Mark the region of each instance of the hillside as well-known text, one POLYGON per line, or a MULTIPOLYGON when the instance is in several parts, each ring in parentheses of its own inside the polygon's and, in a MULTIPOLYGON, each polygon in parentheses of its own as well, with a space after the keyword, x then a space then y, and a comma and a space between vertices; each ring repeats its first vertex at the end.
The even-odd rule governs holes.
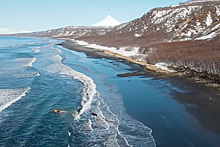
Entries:
POLYGON ((174 67, 178 66, 185 69, 190 69, 196 72, 220 76, 220 43, 219 39, 220 33, 220 1, 197 2, 192 2, 182 3, 179 5, 153 9, 139 18, 135 20, 117 26, 112 30, 103 35, 97 35, 92 37, 82 36, 77 39, 105 46, 120 48, 123 47, 131 48, 135 47, 139 47, 139 53, 135 56, 131 57, 139 60, 140 55, 146 55, 142 60, 154 64, 160 62, 164 62, 174 67))
POLYGON ((211 1, 213 2, 189 3, 185 3, 180 5, 153 9, 144 15, 142 17, 127 23, 125 23, 115 27, 114 29, 101 37, 112 38, 116 37, 115 41, 116 40, 120 40, 121 44, 135 44, 139 45, 141 44, 145 45, 147 40, 148 42, 169 41, 178 41, 202 39, 212 38, 220 34, 220 1, 211 1))
MULTIPOLYGON (((123 24, 117 25, 115 20, 109 16, 94 26, 80 27, 76 27, 72 26, 38 32, 9 35, 9 36, 38 37, 65 38, 70 39, 81 40, 91 44, 95 44, 103 46, 113 47, 115 53, 122 53, 127 57, 143 62, 154 64, 164 62, 171 67, 182 71, 186 71, 190 74, 194 74, 210 79, 210 76, 214 78, 214 82, 220 83, 220 40, 219 42, 220 34, 220 0, 214 0, 210 1, 204 0, 192 0, 182 4, 160 8, 156 8, 151 10, 139 18, 123 24), (111 25, 112 21, 114 25, 111 25)), ((93 47, 95 45, 89 45, 89 47, 93 47)))

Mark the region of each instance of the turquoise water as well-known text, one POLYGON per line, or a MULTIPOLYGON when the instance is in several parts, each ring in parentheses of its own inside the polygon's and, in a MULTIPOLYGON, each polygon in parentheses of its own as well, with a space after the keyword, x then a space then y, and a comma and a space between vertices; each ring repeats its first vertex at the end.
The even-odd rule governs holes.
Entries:
MULTIPOLYGON (((191 108, 203 112, 199 105, 189 102, 180 101, 181 99, 196 98, 198 90, 201 95, 210 96, 209 92, 203 94, 200 92, 202 88, 193 86, 189 84, 184 84, 183 79, 157 79, 149 74, 140 76, 119 78, 116 74, 123 73, 129 73, 140 69, 140 66, 121 60, 88 57, 85 53, 72 51, 55 45, 63 41, 48 39, 18 38, 9 37, 0 37, 0 63, 1 67, 0 74, 0 146, 80 146, 108 146, 112 147, 119 146, 180 146, 218 146, 220 137, 219 133, 205 127, 197 117, 200 113, 196 115, 190 112, 191 108), (65 110, 65 112, 60 114, 53 113, 54 108, 65 110)), ((208 117, 207 111, 204 111, 204 115, 208 117)), ((210 124, 211 129, 217 126, 210 124)), ((212 121, 217 122, 214 118, 212 121)))

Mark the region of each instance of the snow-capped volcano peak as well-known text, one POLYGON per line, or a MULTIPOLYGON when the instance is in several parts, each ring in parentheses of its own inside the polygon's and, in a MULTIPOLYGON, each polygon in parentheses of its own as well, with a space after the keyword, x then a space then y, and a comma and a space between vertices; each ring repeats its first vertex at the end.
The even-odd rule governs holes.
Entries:
POLYGON ((101 21, 97 23, 92 25, 93 26, 106 26, 104 27, 112 26, 116 26, 120 24, 121 24, 121 23, 114 19, 112 16, 109 15, 101 21))

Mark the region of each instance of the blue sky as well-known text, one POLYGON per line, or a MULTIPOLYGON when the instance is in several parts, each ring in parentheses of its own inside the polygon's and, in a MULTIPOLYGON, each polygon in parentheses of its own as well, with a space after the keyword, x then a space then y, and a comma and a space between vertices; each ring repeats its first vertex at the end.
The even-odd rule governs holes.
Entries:
POLYGON ((109 14, 117 20, 121 22, 126 22, 136 18, 141 17, 145 13, 151 9, 156 7, 160 7, 172 5, 177 4, 180 2, 184 2, 187 0, 154 0, 150 1, 146 0, 12 0, 0 0, 0 33, 8 32, 27 31, 34 31, 45 30, 53 28, 57 28, 67 26, 86 26, 91 25, 103 19, 109 14))

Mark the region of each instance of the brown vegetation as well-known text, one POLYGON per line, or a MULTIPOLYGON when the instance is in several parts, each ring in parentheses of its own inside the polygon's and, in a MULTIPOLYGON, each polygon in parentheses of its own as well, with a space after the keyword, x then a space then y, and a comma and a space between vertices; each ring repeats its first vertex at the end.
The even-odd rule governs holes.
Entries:
POLYGON ((144 49, 148 52, 150 47, 152 51, 146 59, 149 63, 165 62, 170 64, 174 66, 188 68, 195 71, 200 72, 205 72, 209 74, 220 76, 220 42, 219 38, 215 38, 217 39, 209 40, 210 41, 204 40, 191 41, 175 42, 169 42, 159 43, 152 45, 149 46, 144 49))

